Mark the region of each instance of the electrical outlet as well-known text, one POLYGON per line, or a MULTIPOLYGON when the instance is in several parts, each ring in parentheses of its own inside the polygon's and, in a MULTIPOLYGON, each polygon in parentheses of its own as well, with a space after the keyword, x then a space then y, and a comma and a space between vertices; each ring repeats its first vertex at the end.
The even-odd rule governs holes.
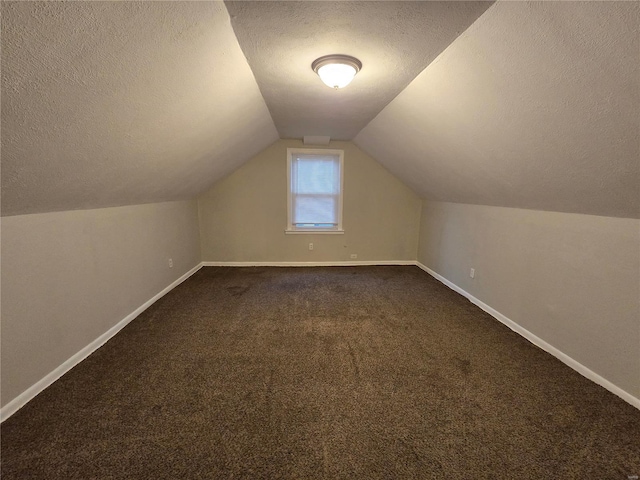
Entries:
POLYGON ((352 259, 357 259, 357 254, 351 254, 350 257, 352 259))
POLYGON ((309 243, 309 249, 311 252, 314 248, 314 247, 313 243, 309 243))
POLYGON ((168 263, 169 268, 172 268, 173 266, 173 262, 172 258, 169 258, 168 263))
POLYGON ((471 279, 475 277, 475 270, 476 269, 472 268, 471 267, 469 275, 471 279))

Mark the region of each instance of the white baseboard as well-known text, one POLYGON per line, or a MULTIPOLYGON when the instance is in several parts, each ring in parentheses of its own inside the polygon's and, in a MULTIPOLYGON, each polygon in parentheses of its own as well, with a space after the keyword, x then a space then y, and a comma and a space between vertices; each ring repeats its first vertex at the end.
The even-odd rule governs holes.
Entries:
POLYGON ((234 266, 238 267, 259 266, 278 266, 282 267, 299 266, 346 266, 379 265, 404 265, 417 266, 491 315, 499 321, 534 344, 554 356, 579 373, 615 394, 640 410, 640 400, 594 372, 522 327, 507 317, 424 265, 420 262, 399 260, 401 261, 364 261, 324 262, 202 262, 183 275, 131 313, 110 329, 70 358, 35 384, 0 409, 0 422, 3 422, 36 396, 104 344, 129 323, 160 298, 194 274, 204 266, 234 266))
POLYGON ((26 390, 0 409, 0 422, 3 422, 25 405, 45 389, 103 345, 123 328, 155 302, 195 273, 202 267, 202 263, 200 263, 172 283, 135 310, 107 331, 55 369, 39 381, 26 390))
POLYGON ((226 262, 214 262, 208 261, 202 262, 202 266, 212 266, 247 267, 263 266, 286 267, 301 267, 324 266, 391 266, 389 265, 413 266, 417 263, 412 260, 401 260, 379 261, 323 261, 315 262, 311 261, 307 262, 241 262, 232 261, 226 262))
POLYGON ((631 394, 620 388, 564 353, 519 325, 515 322, 475 297, 434 271, 419 262, 415 262, 416 267, 417 266, 453 290, 467 298, 471 302, 532 343, 558 359, 588 379, 603 387, 621 398, 636 408, 640 409, 640 400, 631 394))

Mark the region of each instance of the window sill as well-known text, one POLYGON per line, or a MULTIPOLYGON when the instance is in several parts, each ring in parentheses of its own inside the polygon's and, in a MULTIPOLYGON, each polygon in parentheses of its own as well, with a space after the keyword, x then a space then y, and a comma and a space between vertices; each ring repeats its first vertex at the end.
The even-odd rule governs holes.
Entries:
POLYGON ((298 229, 294 230, 285 230, 285 234, 289 235, 292 234, 324 234, 322 235, 331 234, 344 234, 344 230, 330 230, 310 229, 298 229))

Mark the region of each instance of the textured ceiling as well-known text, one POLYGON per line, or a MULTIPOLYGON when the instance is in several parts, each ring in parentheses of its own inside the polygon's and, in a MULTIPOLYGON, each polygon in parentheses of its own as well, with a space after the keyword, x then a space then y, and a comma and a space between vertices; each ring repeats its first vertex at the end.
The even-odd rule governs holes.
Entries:
POLYGON ((229 2, 232 20, 221 2, 2 2, 2 215, 8 215, 165 201, 194 197, 275 140, 279 136, 327 135, 347 139, 356 134, 355 142, 426 198, 455 202, 640 218, 640 4, 636 2, 500 2, 495 4, 447 2, 229 2), (338 92, 325 87, 309 67, 313 59, 328 53, 349 53, 363 60, 363 69, 350 86, 338 92), (232 23, 249 60, 245 58, 232 28, 232 23))
POLYGON ((372 1, 240 1, 226 3, 235 33, 251 67, 281 138, 301 138, 305 135, 325 135, 337 140, 350 140, 459 35, 490 6, 491 2, 372 1), (363 69, 346 89, 332 90, 325 86, 311 69, 311 63, 318 57, 335 53, 353 55, 363 62, 363 69))
POLYGON ((430 65, 355 138, 355 143, 383 164, 423 196, 435 200, 623 217, 640 218, 640 39, 639 34, 640 2, 546 2, 524 3, 499 2, 495 4, 430 65))
POLYGON ((230 25, 228 14, 222 2, 2 2, 2 215, 156 202, 193 197, 278 138, 275 127, 230 25))

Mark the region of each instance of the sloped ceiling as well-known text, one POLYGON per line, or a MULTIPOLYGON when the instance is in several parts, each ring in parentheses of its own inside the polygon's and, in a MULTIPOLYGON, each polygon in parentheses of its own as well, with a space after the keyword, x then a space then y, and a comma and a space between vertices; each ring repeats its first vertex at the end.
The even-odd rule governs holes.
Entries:
POLYGON ((277 132, 250 69, 233 33, 227 11, 222 2, 2 2, 2 215, 8 215, 166 201, 193 197, 278 138, 277 132))
POLYGON ((638 29, 640 6, 637 2, 506 2, 490 3, 371 2, 364 11, 358 2, 284 2, 293 14, 282 14, 286 5, 268 2, 229 3, 230 17, 223 2, 2 2, 2 215, 8 215, 166 201, 194 197, 278 138, 323 135, 349 139, 368 122, 353 141, 426 198, 445 201, 640 218, 640 43, 638 29), (360 56, 365 67, 350 87, 338 93, 324 86, 309 68, 314 57, 333 52, 360 56), (301 63, 282 78, 270 64, 301 63), (230 22, 236 27, 249 63, 239 45, 230 22), (248 63, 254 68, 265 102, 248 63))
POLYGON ((226 1, 233 27, 277 127, 281 138, 301 138, 306 135, 330 136, 333 140, 350 140, 456 38, 490 6, 493 2, 467 1, 226 1), (333 90, 324 85, 311 68, 312 61, 322 56, 335 53, 356 56, 364 66, 347 89, 333 90))
POLYGON ((640 218, 640 41, 639 36, 640 2, 500 2, 495 4, 455 41, 366 127, 354 138, 356 144, 382 163, 424 197, 435 200, 621 217, 640 218))

